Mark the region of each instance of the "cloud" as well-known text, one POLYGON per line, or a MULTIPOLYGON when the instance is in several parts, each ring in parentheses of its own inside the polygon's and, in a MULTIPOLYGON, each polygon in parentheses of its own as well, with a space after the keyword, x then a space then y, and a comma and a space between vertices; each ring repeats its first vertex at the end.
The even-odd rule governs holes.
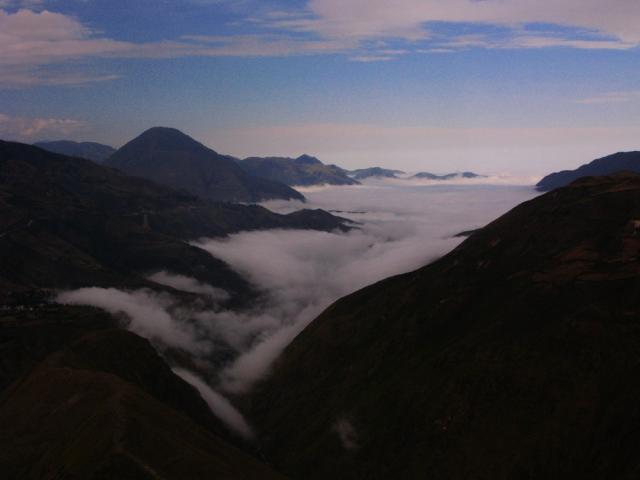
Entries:
POLYGON ((351 421, 346 418, 340 418, 333 424, 333 429, 337 434, 345 450, 354 450, 358 448, 358 438, 357 433, 351 421))
POLYGON ((32 139, 50 137, 67 137, 72 134, 81 130, 85 127, 85 123, 81 121, 73 119, 55 118, 43 118, 39 117, 35 118, 13 117, 6 114, 0 113, 0 138, 7 140, 32 141, 32 139))
POLYGON ((158 294, 148 290, 141 290, 133 292, 126 292, 111 288, 95 288, 80 289, 62 293, 56 299, 57 303, 73 305, 91 305, 105 310, 114 315, 126 315, 128 321, 127 325, 131 331, 151 340, 157 345, 183 349, 198 355, 202 355, 207 352, 210 346, 199 339, 197 333, 188 323, 177 320, 169 311, 174 301, 170 296, 158 294))
POLYGON ((214 414, 232 431, 239 435, 246 440, 253 440, 255 436, 254 432, 240 412, 223 396, 214 390, 205 382, 200 378, 194 374, 184 369, 174 368, 173 372, 195 388, 200 394, 214 414))
MULTIPOLYGON (((242 334, 243 326, 252 325, 236 341, 238 356, 219 373, 220 387, 227 392, 244 393, 269 372, 270 366, 283 350, 316 316, 337 299, 378 280, 422 266, 455 246, 461 240, 453 237, 456 233, 481 226, 521 201, 535 195, 533 188, 476 186, 463 189, 409 185, 380 184, 349 187, 327 187, 308 189, 306 195, 312 207, 361 213, 345 214, 362 223, 362 229, 345 234, 308 231, 285 231, 277 230, 238 233, 227 238, 200 241, 198 245, 229 264, 264 292, 266 301, 255 310, 217 324, 226 330, 237 322, 237 331, 242 334)), ((274 201, 265 204, 269 208, 284 213, 300 208, 295 202, 274 201)))
POLYGON ((149 276, 148 279, 159 284, 165 285, 182 291, 199 294, 203 294, 214 300, 221 301, 229 299, 229 294, 225 291, 200 282, 192 278, 186 276, 175 274, 165 271, 160 271, 149 276))
POLYGON ((640 4, 632 0, 541 0, 534 2, 527 0, 449 0, 445 2, 438 0, 401 0, 390 2, 383 0, 311 0, 306 7, 312 18, 301 18, 295 23, 288 21, 289 28, 319 33, 326 37, 355 37, 363 39, 400 38, 411 41, 420 40, 430 36, 424 25, 436 22, 463 23, 497 25, 509 27, 531 24, 547 24, 586 29, 615 38, 625 43, 637 45, 640 41, 640 33, 637 28, 637 20, 640 16, 640 4))
MULTIPOLYGON (((207 302, 184 305, 167 293, 160 294, 145 290, 129 292, 100 288, 87 288, 61 294, 57 300, 62 303, 93 305, 118 315, 126 315, 128 328, 150 339, 162 350, 166 347, 178 348, 191 354, 191 365, 197 365, 212 389, 236 394, 245 392, 268 373, 273 362, 292 340, 327 307, 339 298, 378 280, 420 267, 456 246, 462 240, 454 234, 481 226, 518 203, 536 194, 531 187, 473 185, 429 187, 408 182, 404 184, 382 183, 350 187, 326 187, 307 189, 306 194, 310 207, 361 213, 342 213, 361 223, 362 228, 348 233, 280 230, 244 232, 219 239, 202 239, 197 245, 224 261, 257 287, 263 294, 248 310, 232 311, 207 307, 207 302)), ((166 273, 155 278, 179 288, 209 293, 205 285, 166 273)), ((266 204, 269 208, 284 213, 300 209, 298 202, 274 201, 266 204)))
MULTIPOLYGON (((71 63, 82 59, 105 58, 135 58, 158 59, 195 56, 202 57, 278 57, 282 56, 342 54, 356 62, 388 61, 410 52, 444 53, 469 48, 558 48, 624 50, 635 48, 640 44, 640 31, 635 27, 640 14, 640 2, 628 0, 508 0, 450 0, 446 2, 438 0, 311 0, 303 8, 269 9, 263 6, 237 23, 242 33, 223 35, 191 35, 151 42, 131 42, 106 37, 100 32, 81 23, 77 18, 47 10, 42 2, 5 2, 0 7, 24 7, 14 12, 0 10, 0 65, 4 74, 0 74, 0 86, 8 87, 42 85, 75 85, 118 78, 108 72, 97 75, 71 63), (500 27, 501 34, 476 33, 473 38, 435 28, 442 25, 464 24, 467 30, 500 27), (55 63, 68 65, 68 72, 50 80, 42 70, 55 63), (554 26, 542 31, 540 25, 554 26)), ((226 2, 212 2, 235 11, 239 8, 226 2)), ((201 5, 213 3, 204 0, 201 5)))

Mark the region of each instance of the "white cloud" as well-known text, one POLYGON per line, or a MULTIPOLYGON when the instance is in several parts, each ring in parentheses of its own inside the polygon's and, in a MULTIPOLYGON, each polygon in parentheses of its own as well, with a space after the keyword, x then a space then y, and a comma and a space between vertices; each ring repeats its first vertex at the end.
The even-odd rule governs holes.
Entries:
MULTIPOLYGON (((245 232, 222 239, 203 240, 197 244, 224 261, 257 287, 263 296, 250 309, 240 311, 208 310, 204 303, 193 302, 186 306, 170 295, 142 290, 131 292, 100 288, 86 288, 61 294, 58 302, 96 306, 116 314, 127 315, 129 329, 152 340, 159 347, 168 346, 191 352, 193 362, 215 390, 238 393, 246 391, 268 372, 273 362, 287 345, 315 318, 335 300, 360 288, 389 276, 418 268, 448 251, 462 240, 452 236, 462 231, 480 227, 516 204, 535 195, 532 187, 457 186, 431 187, 407 184, 383 184, 349 187, 326 187, 307 190, 308 207, 353 212, 340 213, 362 223, 362 229, 344 233, 280 230, 245 232)), ((287 212, 300 208, 300 203, 280 201, 266 204, 273 210, 287 212)))
MULTIPOLYGON (((310 207, 362 213, 340 213, 363 223, 363 228, 346 234, 308 231, 264 231, 239 233, 228 238, 202 241, 198 245, 224 261, 265 292, 266 301, 253 311, 219 320, 214 329, 234 330, 239 335, 234 342, 238 355, 220 374, 221 388, 234 393, 246 392, 258 380, 268 373, 270 366, 283 350, 312 320, 335 300, 375 281, 422 266, 458 244, 461 239, 452 237, 457 233, 481 226, 519 202, 534 195, 531 187, 497 187, 478 186, 465 189, 417 186, 410 184, 383 184, 349 187, 326 187, 309 189, 305 192, 310 207)), ((268 208, 285 213, 301 207, 295 202, 276 201, 265 204, 268 208)))
POLYGON ((194 374, 184 369, 174 368, 173 372, 195 388, 200 394, 214 414, 232 431, 239 435, 246 440, 252 440, 255 436, 254 432, 243 416, 225 397, 214 390, 204 381, 194 374))
POLYGON ((512 27, 526 24, 541 23, 590 29, 604 35, 612 36, 625 43, 637 45, 640 41, 640 32, 637 28, 637 22, 640 17, 640 3, 634 0, 540 0, 533 2, 529 0, 446 0, 398 0, 391 2, 384 0, 311 0, 308 4, 308 10, 313 14, 312 18, 301 19, 296 23, 290 22, 288 27, 319 33, 327 37, 354 37, 367 39, 388 37, 401 38, 412 41, 426 38, 428 34, 424 27, 430 22, 476 23, 512 27))
POLYGON ((72 134, 81 130, 85 127, 85 123, 81 121, 73 119, 57 118, 47 118, 39 117, 35 118, 15 117, 6 114, 0 113, 0 138, 6 140, 29 141, 36 139, 59 137, 67 137, 72 134))
MULTIPOLYGON (((59 85, 79 84, 116 78, 108 73, 97 75, 79 71, 49 79, 35 68, 89 58, 168 58, 186 56, 216 57, 223 56, 253 57, 330 54, 345 54, 350 60, 363 62, 387 61, 410 51, 442 53, 463 48, 559 48, 625 50, 637 47, 640 43, 640 31, 636 28, 640 15, 640 2, 633 0, 519 0, 450 0, 446 2, 438 0, 312 0, 302 9, 262 11, 241 21, 244 30, 253 29, 248 33, 229 35, 189 35, 157 42, 137 43, 109 38, 83 24, 76 18, 39 8, 35 11, 23 8, 15 12, 0 10, 0 64, 4 73, 0 74, 0 86, 59 85), (498 37, 485 35, 474 38, 431 33, 428 26, 434 22, 441 22, 499 26, 511 32, 498 37), (557 25, 555 34, 542 34, 527 27, 534 24, 557 25), (402 48, 380 48, 387 40, 404 41, 402 48)), ((0 7, 43 7, 42 2, 9 2, 0 0, 0 7)))
POLYGON ((195 330, 188 324, 180 321, 168 312, 174 301, 170 296, 157 294, 148 290, 141 290, 133 292, 126 292, 111 288, 102 288, 92 287, 61 293, 56 299, 58 303, 73 305, 91 305, 105 310, 115 315, 126 315, 128 322, 128 327, 131 331, 151 340, 157 345, 178 348, 200 355, 209 351, 210 345, 198 339, 195 330))
POLYGON ((166 271, 160 271, 149 276, 148 279, 159 284, 169 286, 178 290, 193 293, 206 295, 212 299, 221 301, 229 299, 229 294, 225 291, 200 282, 193 278, 177 274, 173 274, 166 271))

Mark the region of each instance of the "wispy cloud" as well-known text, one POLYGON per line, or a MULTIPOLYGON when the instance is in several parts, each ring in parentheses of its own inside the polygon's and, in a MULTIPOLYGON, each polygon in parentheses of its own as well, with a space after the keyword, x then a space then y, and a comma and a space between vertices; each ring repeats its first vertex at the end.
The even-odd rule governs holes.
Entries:
POLYGON ((49 137, 67 137, 73 133, 81 130, 85 127, 85 123, 79 120, 66 118, 49 118, 39 117, 31 118, 15 116, 0 113, 0 139, 8 140, 31 141, 35 139, 49 137))
MULTIPOLYGON (((168 58, 194 56, 207 57, 277 57, 281 56, 343 54, 347 59, 358 62, 388 61, 410 52, 444 53, 468 48, 509 48, 514 49, 559 48, 612 50, 627 50, 637 48, 640 42, 637 20, 640 16, 640 2, 625 0, 513 0, 507 2, 500 0, 396 0, 311 0, 301 7, 269 9, 263 5, 243 17, 238 12, 238 5, 226 7, 228 2, 213 1, 220 8, 232 8, 238 18, 238 33, 219 35, 186 35, 153 42, 133 42, 111 38, 83 24, 75 17, 46 10, 46 3, 36 0, 0 0, 0 7, 14 11, 0 10, 0 86, 20 86, 42 84, 69 85, 114 79, 112 74, 99 75, 82 73, 77 66, 69 67, 74 73, 51 80, 40 72, 52 65, 92 58, 168 58), (461 35, 455 25, 463 25, 468 30, 481 32, 474 35, 461 35), (487 27, 497 28, 501 33, 486 33, 487 27), (540 30, 541 25, 553 27, 552 32, 540 30), (444 31, 436 27, 442 25, 454 26, 444 31)), ((201 5, 211 5, 211 0, 194 2, 201 5)), ((242 10, 249 11, 246 1, 242 10)))

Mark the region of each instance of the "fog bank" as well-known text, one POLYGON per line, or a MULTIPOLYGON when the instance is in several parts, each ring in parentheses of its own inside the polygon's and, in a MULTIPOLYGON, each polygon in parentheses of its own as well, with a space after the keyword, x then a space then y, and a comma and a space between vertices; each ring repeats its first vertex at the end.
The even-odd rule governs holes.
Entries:
MULTIPOLYGON (((242 232, 225 238, 201 239, 192 243, 225 262, 252 283, 261 293, 261 298, 247 310, 239 311, 224 310, 217 301, 226 299, 226 292, 165 270, 150 276, 150 280, 175 289, 202 295, 213 301, 184 306, 169 294, 143 290, 126 292, 115 289, 87 288, 61 294, 57 300, 62 303, 92 305, 127 318, 126 324, 132 331, 150 339, 160 349, 168 347, 190 353, 193 367, 206 374, 207 382, 182 369, 177 372, 199 390, 214 412, 228 425, 248 439, 251 429, 220 392, 235 394, 246 392, 268 373, 273 362, 287 345, 324 309, 341 297, 384 278, 418 268, 446 253, 464 240, 453 236, 457 233, 481 227, 518 204, 537 195, 532 187, 484 185, 396 185, 387 181, 372 184, 349 187, 317 187, 306 189, 307 208, 323 208, 359 223, 357 228, 347 233, 300 230, 277 230, 242 232)), ((270 209, 285 213, 301 208, 299 202, 273 201, 265 204, 270 209)))

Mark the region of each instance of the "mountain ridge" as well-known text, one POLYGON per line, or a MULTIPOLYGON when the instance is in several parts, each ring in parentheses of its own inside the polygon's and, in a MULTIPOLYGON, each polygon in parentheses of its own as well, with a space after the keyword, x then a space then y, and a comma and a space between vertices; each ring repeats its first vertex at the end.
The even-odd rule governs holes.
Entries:
POLYGON ((333 185, 355 185, 359 183, 347 175, 347 171, 335 165, 326 165, 316 158, 309 155, 304 154, 296 158, 282 157, 250 157, 238 161, 239 165, 246 171, 254 175, 267 179, 281 181, 291 186, 308 186, 324 184, 333 185))
POLYGON ((45 141, 37 142, 33 145, 55 153, 84 158, 100 163, 104 162, 108 158, 116 151, 113 147, 95 142, 78 142, 67 140, 59 140, 55 141, 45 141))
POLYGON ((251 175, 239 167, 233 157, 219 154, 176 129, 165 127, 154 127, 147 130, 120 148, 103 163, 107 166, 117 168, 130 175, 146 178, 160 184, 183 190, 208 200, 234 202, 256 202, 272 199, 291 199, 304 201, 304 196, 283 183, 268 180, 251 175))
POLYGON ((598 175, 606 175, 622 171, 627 171, 640 173, 640 151, 631 151, 629 152, 620 152, 597 159, 574 170, 566 170, 552 173, 546 176, 536 184, 536 188, 540 191, 549 191, 566 185, 582 177, 598 175))
POLYGON ((640 426, 640 411, 634 400, 640 392, 633 352, 640 346, 640 311, 636 300, 640 294, 640 237, 636 224, 640 218, 640 175, 624 174, 607 177, 589 177, 522 204, 469 237, 451 253, 421 269, 384 280, 335 302, 290 344, 275 365, 272 375, 245 399, 250 418, 257 424, 266 456, 281 470, 295 478, 423 478, 426 472, 435 478, 463 479, 562 478, 633 478, 640 470, 634 433, 640 426))

